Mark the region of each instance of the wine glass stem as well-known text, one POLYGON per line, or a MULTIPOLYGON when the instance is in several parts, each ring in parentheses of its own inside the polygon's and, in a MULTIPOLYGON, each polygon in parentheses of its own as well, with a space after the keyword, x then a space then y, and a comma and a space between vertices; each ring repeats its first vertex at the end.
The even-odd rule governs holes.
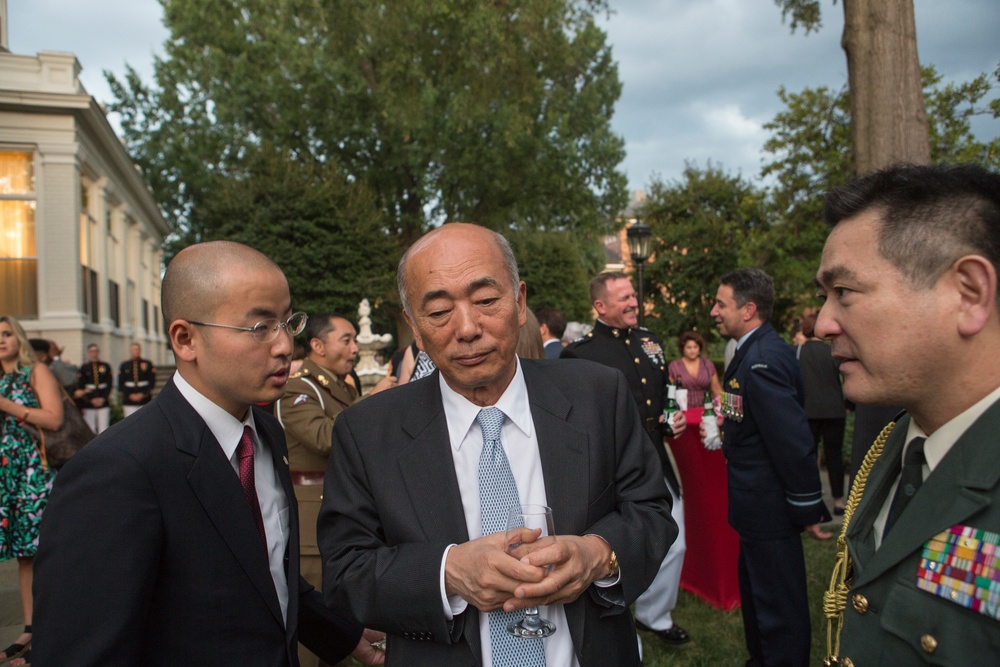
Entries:
POLYGON ((540 626, 539 612, 537 607, 530 607, 524 609, 524 620, 523 622, 524 626, 531 630, 537 630, 540 626))

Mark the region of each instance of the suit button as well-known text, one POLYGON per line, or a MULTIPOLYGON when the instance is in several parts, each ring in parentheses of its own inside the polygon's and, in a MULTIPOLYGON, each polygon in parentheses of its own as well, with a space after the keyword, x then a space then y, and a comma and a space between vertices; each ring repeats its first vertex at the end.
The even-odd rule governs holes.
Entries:
POLYGON ((920 637, 920 643, 922 648, 926 653, 930 654, 934 653, 938 645, 937 641, 931 634, 926 634, 920 637))
POLYGON ((646 378, 641 378, 641 382, 643 385, 647 384, 647 382, 646 378))
POLYGON ((635 363, 638 364, 639 364, 640 361, 638 357, 637 356, 634 360, 635 363))
POLYGON ((867 599, 859 593, 855 593, 852 597, 852 603, 854 608, 857 613, 863 615, 868 612, 869 606, 867 599))
POLYGON ((853 662, 850 658, 845 657, 841 659, 840 663, 841 667, 854 667, 854 663, 853 662))
POLYGON ((647 402, 647 406, 651 406, 651 399, 647 399, 646 404, 647 402))

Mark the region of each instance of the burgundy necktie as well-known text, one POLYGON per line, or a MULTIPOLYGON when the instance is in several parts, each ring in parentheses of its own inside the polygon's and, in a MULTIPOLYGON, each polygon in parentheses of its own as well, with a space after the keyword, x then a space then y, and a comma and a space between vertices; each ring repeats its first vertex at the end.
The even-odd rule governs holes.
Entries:
POLYGON ((245 426, 242 438, 237 449, 237 454, 239 461, 239 474, 246 498, 257 527, 260 539, 267 552, 267 543, 260 506, 255 486, 254 451, 252 436, 252 430, 249 426, 245 426))

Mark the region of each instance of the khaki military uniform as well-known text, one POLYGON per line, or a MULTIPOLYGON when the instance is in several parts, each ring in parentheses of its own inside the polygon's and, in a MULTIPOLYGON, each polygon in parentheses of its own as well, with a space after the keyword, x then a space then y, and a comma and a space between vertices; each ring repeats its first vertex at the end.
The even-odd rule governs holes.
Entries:
MULTIPOLYGON (((298 503, 300 542, 300 574, 318 590, 322 590, 322 562, 317 544, 316 527, 323 489, 323 476, 331 448, 333 425, 338 414, 358 400, 358 392, 341 378, 307 358, 299 371, 290 377, 284 388, 284 393, 275 406, 275 413, 285 431, 288 448, 289 465, 296 498, 298 503)), ((315 664, 303 656, 303 649, 300 649, 300 663, 315 664)))

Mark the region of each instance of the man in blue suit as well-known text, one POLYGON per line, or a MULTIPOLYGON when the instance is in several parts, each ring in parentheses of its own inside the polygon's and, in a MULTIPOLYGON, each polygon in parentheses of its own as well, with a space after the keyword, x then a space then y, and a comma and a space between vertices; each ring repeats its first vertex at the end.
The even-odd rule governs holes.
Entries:
POLYGON ((178 371, 152 403, 99 436, 72 459, 59 474, 41 526, 34 584, 35 598, 33 664, 42 667, 175 667, 181 665, 296 667, 298 640, 331 663, 352 652, 367 662, 382 660, 356 622, 327 611, 320 595, 299 577, 298 517, 283 432, 276 419, 253 405, 277 400, 288 377, 293 336, 304 328, 305 314, 292 312, 288 286, 280 269, 263 254, 237 243, 218 241, 186 247, 171 261, 162 282, 162 308, 178 371))
POLYGON ((535 314, 538 320, 545 353, 545 359, 559 359, 563 349, 562 339, 567 323, 565 315, 559 310, 550 306, 542 306, 535 314))
POLYGON ((810 628, 804 558, 800 534, 806 528, 816 538, 830 537, 817 525, 831 518, 823 502, 814 441, 808 428, 801 373, 793 351, 768 322, 775 302, 772 278, 759 269, 742 268, 723 275, 711 313, 722 335, 738 340, 735 355, 724 375, 722 405, 724 420, 721 435, 728 466, 729 522, 740 536, 739 579, 745 636, 749 655, 747 667, 807 666, 810 648, 810 628))

